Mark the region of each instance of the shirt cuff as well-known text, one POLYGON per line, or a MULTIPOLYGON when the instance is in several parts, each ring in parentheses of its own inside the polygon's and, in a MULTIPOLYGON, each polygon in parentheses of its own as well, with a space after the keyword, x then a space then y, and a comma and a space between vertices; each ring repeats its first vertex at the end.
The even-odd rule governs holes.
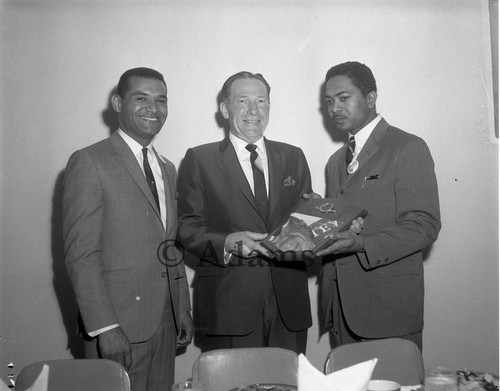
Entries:
POLYGON ((119 327, 119 324, 112 324, 114 325, 107 326, 103 328, 89 332, 88 333, 89 336, 94 337, 98 336, 98 335, 115 328, 119 327))

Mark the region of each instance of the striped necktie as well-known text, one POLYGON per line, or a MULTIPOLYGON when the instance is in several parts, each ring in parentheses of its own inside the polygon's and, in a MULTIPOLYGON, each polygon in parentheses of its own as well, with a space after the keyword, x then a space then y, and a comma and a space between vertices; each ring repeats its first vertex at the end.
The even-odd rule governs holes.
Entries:
POLYGON ((158 211, 160 208, 159 198, 155 181, 153 173, 150 165, 148 159, 148 148, 144 147, 142 150, 143 156, 143 162, 144 170, 147 181, 152 193, 158 207, 158 211))
POLYGON ((261 214, 263 216, 267 219, 268 209, 268 203, 266 186, 264 174, 262 170, 262 165, 260 161, 259 156, 256 150, 257 146, 253 144, 248 144, 246 148, 250 153, 250 159, 252 167, 254 182, 254 196, 261 214))
POLYGON ((354 155, 356 144, 354 135, 350 135, 349 138, 348 145, 347 143, 346 158, 346 166, 350 166, 348 165, 352 162, 354 155))

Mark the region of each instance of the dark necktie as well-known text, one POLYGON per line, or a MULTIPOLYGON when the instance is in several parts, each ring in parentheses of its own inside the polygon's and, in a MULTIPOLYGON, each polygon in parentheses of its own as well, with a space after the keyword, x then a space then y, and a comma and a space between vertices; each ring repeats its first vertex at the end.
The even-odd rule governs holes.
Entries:
POLYGON ((248 144, 246 148, 250 153, 250 159, 252 167, 254 182, 254 196, 262 216, 266 217, 267 219, 268 207, 267 193, 264 174, 261 167, 256 164, 257 157, 258 159, 258 154, 256 150, 257 146, 253 144, 248 144))
POLYGON ((144 148, 142 149, 143 155, 143 163, 145 175, 149 186, 154 197, 159 211, 160 207, 158 194, 156 185, 153 173, 150 165, 148 159, 148 148, 144 148))
POLYGON ((347 147, 346 156, 346 166, 350 166, 348 165, 352 162, 355 150, 356 144, 355 140, 354 135, 350 135, 347 147))

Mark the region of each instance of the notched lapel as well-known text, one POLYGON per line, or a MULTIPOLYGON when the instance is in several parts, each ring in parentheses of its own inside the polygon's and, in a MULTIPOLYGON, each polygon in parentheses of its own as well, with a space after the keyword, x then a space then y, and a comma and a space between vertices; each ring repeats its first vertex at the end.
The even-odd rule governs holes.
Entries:
POLYGON ((362 169, 376 153, 379 149, 380 145, 384 138, 389 125, 387 123, 384 119, 382 119, 373 130, 359 154, 357 158, 359 165, 359 167, 357 171, 351 175, 347 175, 346 183, 348 182, 359 173, 362 169))
POLYGON ((251 205, 260 215, 252 190, 245 176, 233 146, 229 139, 224 139, 219 146, 220 157, 223 166, 228 172, 229 177, 233 180, 251 205))
POLYGON ((275 150, 270 143, 266 142, 266 150, 268 159, 269 175, 269 215, 271 216, 276 209, 280 196, 281 188, 283 185, 283 180, 280 176, 284 171, 284 167, 282 167, 282 163, 278 151, 275 150))
POLYGON ((161 221, 161 217, 155 201, 144 175, 138 163, 136 158, 126 143, 116 131, 111 135, 110 139, 113 145, 115 152, 119 155, 124 166, 150 203, 158 217, 161 221))

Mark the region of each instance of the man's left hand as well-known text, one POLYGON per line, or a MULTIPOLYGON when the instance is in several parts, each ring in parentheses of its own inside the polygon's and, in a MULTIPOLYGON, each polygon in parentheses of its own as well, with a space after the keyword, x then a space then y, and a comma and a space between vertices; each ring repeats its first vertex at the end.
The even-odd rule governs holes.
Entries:
POLYGON ((318 252, 315 256, 322 256, 330 254, 336 254, 354 252, 359 252, 364 251, 364 244, 361 236, 351 230, 347 230, 342 232, 341 232, 334 235, 333 238, 335 242, 326 248, 318 252))
POLYGON ((180 322, 180 330, 177 337, 177 346, 179 347, 188 345, 191 341, 193 336, 194 330, 194 324, 191 315, 190 311, 184 311, 186 312, 181 312, 179 318, 180 322))

